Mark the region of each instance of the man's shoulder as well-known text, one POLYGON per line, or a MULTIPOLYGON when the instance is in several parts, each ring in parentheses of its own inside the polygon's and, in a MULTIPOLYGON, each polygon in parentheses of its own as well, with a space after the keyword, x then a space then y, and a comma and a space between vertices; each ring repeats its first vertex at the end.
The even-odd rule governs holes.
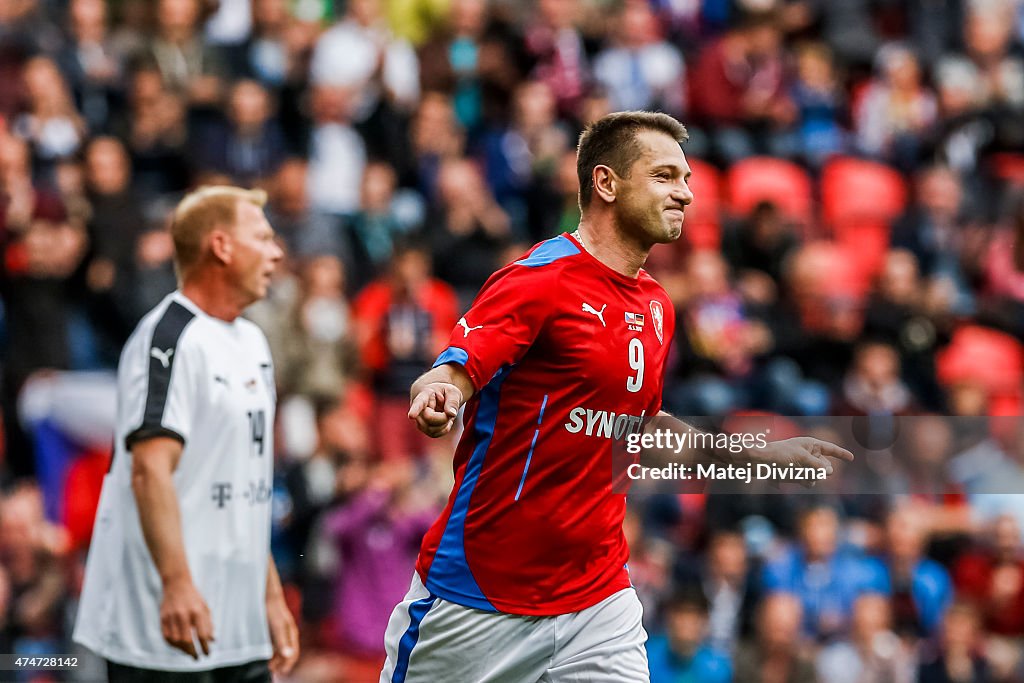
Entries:
POLYGON ((191 340, 195 314, 170 294, 142 318, 126 342, 120 354, 117 372, 119 389, 135 397, 135 390, 148 391, 147 387, 169 386, 173 370, 192 365, 186 358, 193 355, 202 345, 191 340))
POLYGON ((197 316, 195 312, 172 293, 166 297, 141 319, 125 344, 121 357, 121 363, 124 364, 126 358, 149 349, 149 355, 162 353, 166 358, 172 353, 180 356, 186 348, 201 348, 202 344, 193 340, 197 316))
POLYGON ((238 322, 242 328, 245 336, 246 343, 259 350, 261 354, 266 356, 266 362, 272 363, 272 353, 269 341, 265 332, 256 322, 245 318, 238 318, 238 322))
POLYGON ((930 585, 945 584, 951 580, 949 571, 940 563, 930 558, 923 558, 919 563, 915 571, 918 578, 926 582, 930 585))
POLYGON ((441 302, 446 303, 450 302, 457 303, 457 294, 455 289, 445 281, 438 278, 430 278, 427 282, 423 290, 428 302, 441 302))
POLYGON ((340 21, 324 30, 321 36, 321 43, 330 46, 335 41, 342 41, 346 42, 363 36, 357 25, 350 21, 340 21))
POLYGON ((788 583, 795 575, 802 572, 804 567, 803 554, 795 544, 790 544, 777 550, 766 559, 762 568, 762 572, 765 578, 774 578, 780 580, 784 580, 788 583))
POLYGON ((259 340, 266 340, 266 336, 262 327, 252 320, 244 317, 238 317, 236 322, 244 335, 248 338, 259 340))
POLYGON ((173 294, 169 294, 140 319, 128 340, 128 345, 134 343, 146 343, 160 331, 162 337, 173 333, 177 338, 195 317, 195 313, 186 306, 173 294))
POLYGON ((532 247, 519 258, 510 263, 506 268, 516 267, 532 269, 538 271, 561 267, 574 262, 573 257, 581 254, 580 248, 566 235, 562 234, 538 243, 532 247))
POLYGON ((710 682, 727 681, 732 679, 732 664, 730 656, 725 652, 707 643, 703 643, 694 654, 693 661, 694 673, 700 678, 710 682))
POLYGON ((485 291, 497 285, 504 287, 512 287, 525 292, 531 291, 548 296, 552 293, 551 287, 556 283, 560 273, 568 266, 579 261, 576 257, 582 252, 567 236, 560 235, 536 244, 516 259, 496 271, 487 281, 481 291, 485 291))
POLYGON ((645 269, 641 269, 638 274, 638 279, 644 286, 661 293, 665 293, 664 288, 658 280, 645 269))
POLYGON ((675 310, 672 298, 662 284, 642 268, 638 276, 645 296, 650 298, 651 314, 665 321, 664 326, 670 330, 675 330, 675 310))

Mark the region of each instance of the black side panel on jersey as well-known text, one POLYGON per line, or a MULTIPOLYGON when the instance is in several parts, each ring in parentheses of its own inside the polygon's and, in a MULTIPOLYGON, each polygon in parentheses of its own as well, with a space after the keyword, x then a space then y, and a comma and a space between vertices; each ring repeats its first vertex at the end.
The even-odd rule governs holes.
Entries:
POLYGON ((150 348, 147 396, 142 424, 125 437, 126 448, 130 450, 133 443, 149 438, 163 436, 174 438, 184 443, 184 437, 176 432, 163 426, 162 419, 167 399, 179 339, 184 330, 195 316, 192 312, 177 302, 171 302, 154 329, 150 348))

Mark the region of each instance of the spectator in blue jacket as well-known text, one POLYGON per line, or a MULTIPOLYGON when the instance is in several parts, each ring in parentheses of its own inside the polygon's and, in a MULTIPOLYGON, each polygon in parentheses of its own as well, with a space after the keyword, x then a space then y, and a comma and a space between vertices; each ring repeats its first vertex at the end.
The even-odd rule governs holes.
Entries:
POLYGON ((935 635, 941 625, 944 614, 953 598, 953 592, 951 580, 945 568, 937 562, 926 557, 924 553, 928 539, 927 521, 922 510, 904 505, 891 511, 886 521, 887 549, 885 561, 892 592, 893 622, 894 629, 899 635, 928 636, 935 635))
POLYGON ((678 593, 669 600, 663 609, 665 633, 650 639, 647 644, 651 683, 729 683, 732 679, 732 666, 728 655, 718 650, 706 642, 708 619, 708 600, 700 590, 687 590, 678 593))
POLYGON ((803 626, 805 635, 824 641, 846 633, 855 600, 864 593, 873 592, 889 594, 889 582, 885 566, 878 560, 851 549, 840 548, 838 540, 839 520, 835 511, 827 506, 815 506, 804 511, 799 522, 799 545, 788 549, 765 565, 762 576, 765 592, 789 592, 799 598, 804 608, 803 626))

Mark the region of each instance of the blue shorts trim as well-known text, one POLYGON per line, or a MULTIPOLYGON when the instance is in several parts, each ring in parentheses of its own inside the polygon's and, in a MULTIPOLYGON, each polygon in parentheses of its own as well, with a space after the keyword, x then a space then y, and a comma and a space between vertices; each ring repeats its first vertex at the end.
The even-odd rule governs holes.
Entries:
POLYGON ((407 676, 412 651, 418 641, 421 622, 437 599, 433 594, 425 598, 415 601, 409 606, 410 623, 399 643, 396 665, 391 678, 391 683, 404 683, 407 676))

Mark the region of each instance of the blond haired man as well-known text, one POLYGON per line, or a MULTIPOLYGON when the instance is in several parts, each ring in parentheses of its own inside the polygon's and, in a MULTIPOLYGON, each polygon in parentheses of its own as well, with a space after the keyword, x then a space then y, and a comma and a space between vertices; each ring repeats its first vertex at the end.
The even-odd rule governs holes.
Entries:
POLYGON ((189 682, 215 683, 270 681, 272 671, 288 672, 298 656, 297 628, 284 602, 281 586, 269 549, 275 395, 270 351, 262 331, 240 316, 244 308, 265 296, 274 268, 283 255, 262 209, 266 198, 264 192, 217 186, 200 188, 185 197, 176 208, 172 228, 179 287, 143 318, 122 351, 118 372, 118 412, 114 459, 104 483, 87 565, 74 639, 106 659, 110 681, 189 682))

